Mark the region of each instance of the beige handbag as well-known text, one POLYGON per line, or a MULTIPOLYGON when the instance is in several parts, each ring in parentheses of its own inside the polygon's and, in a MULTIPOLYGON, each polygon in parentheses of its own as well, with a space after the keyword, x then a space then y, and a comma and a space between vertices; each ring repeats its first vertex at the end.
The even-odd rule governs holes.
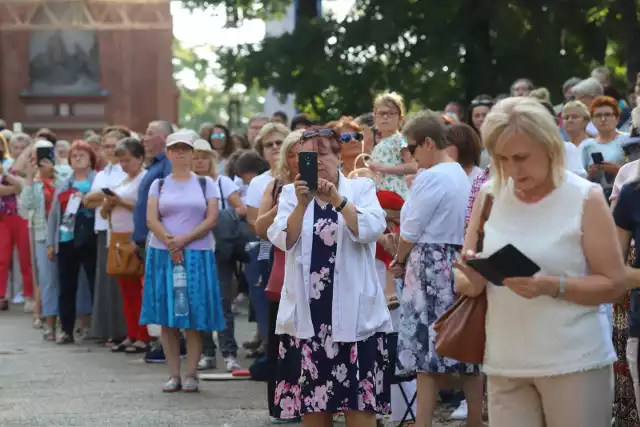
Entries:
POLYGON ((136 246, 131 240, 132 233, 122 233, 112 232, 111 216, 109 216, 110 239, 107 257, 107 274, 117 279, 124 280, 138 279, 144 275, 144 266, 142 261, 138 255, 136 246))
POLYGON ((372 159, 370 154, 363 152, 356 157, 354 161, 354 169, 349 173, 348 178, 362 177, 366 177, 375 180, 375 173, 367 167, 361 168, 357 168, 358 161, 362 160, 366 167, 372 159))

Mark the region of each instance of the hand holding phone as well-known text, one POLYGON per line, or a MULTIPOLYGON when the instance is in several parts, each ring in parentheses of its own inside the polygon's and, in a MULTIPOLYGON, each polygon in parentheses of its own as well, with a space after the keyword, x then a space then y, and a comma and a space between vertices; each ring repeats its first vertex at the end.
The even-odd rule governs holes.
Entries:
POLYGON ((54 164, 55 160, 55 155, 54 148, 52 147, 38 147, 36 150, 36 161, 38 166, 40 166, 43 160, 47 160, 54 164))
POLYGON ((604 158, 601 152, 592 152, 591 155, 593 162, 593 163, 598 165, 603 163, 604 162, 604 158))
POLYGON ((102 188, 101 190, 105 195, 110 196, 116 196, 116 195, 113 191, 108 188, 102 188))
POLYGON ((306 182, 306 187, 313 193, 318 191, 318 158, 316 152, 301 152, 298 154, 299 160, 299 172, 301 180, 306 182))

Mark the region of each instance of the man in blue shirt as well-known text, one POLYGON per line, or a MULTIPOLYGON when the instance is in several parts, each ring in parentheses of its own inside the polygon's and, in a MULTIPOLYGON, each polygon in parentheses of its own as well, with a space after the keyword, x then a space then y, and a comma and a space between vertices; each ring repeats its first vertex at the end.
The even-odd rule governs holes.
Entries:
POLYGON ((171 164, 166 156, 165 151, 166 140, 169 134, 173 133, 173 128, 170 122, 161 120, 150 122, 142 140, 145 150, 147 169, 147 173, 140 183, 138 199, 134 209, 134 231, 132 239, 138 247, 143 248, 145 247, 149 231, 146 220, 147 212, 147 204, 149 189, 154 180, 161 178, 166 178, 171 172, 171 164))

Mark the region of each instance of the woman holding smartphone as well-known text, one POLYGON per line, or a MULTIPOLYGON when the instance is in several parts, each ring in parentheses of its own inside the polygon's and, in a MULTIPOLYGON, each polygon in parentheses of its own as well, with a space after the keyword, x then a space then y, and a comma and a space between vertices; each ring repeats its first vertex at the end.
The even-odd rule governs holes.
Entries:
POLYGON ((282 335, 279 350, 279 363, 274 412, 275 418, 290 419, 302 415, 304 426, 332 426, 332 414, 344 412, 348 426, 371 427, 376 426, 376 414, 387 414, 390 410, 389 384, 384 376, 389 364, 386 336, 392 329, 389 313, 375 267, 375 243, 386 227, 384 213, 376 196, 375 184, 368 178, 347 179, 339 170, 340 139, 332 128, 313 127, 302 133, 299 166, 300 173, 293 184, 285 185, 280 195, 277 214, 267 233, 272 243, 286 254, 284 280, 275 333, 282 335))

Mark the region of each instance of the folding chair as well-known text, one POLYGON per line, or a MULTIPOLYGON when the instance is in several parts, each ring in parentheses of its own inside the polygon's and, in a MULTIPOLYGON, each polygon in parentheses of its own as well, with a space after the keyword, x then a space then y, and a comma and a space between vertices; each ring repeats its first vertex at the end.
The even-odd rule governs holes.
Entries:
POLYGON ((411 422, 415 422, 415 414, 412 408, 417 398, 417 391, 413 393, 413 396, 409 397, 404 389, 403 384, 412 381, 416 379, 416 375, 410 375, 406 376, 396 375, 397 347, 398 333, 387 334, 387 340, 389 356, 389 366, 388 377, 391 385, 398 385, 403 399, 406 405, 406 409, 397 427, 402 427, 411 422))

